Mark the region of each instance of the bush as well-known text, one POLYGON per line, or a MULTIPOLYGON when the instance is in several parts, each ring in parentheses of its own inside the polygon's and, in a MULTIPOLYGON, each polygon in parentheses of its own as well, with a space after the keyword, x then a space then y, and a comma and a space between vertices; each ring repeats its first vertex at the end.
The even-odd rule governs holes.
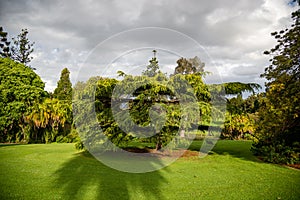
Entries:
POLYGON ((231 115, 228 113, 226 113, 226 119, 224 125, 224 127, 222 131, 221 136, 223 139, 230 139, 234 140, 245 139, 250 139, 252 138, 252 134, 254 130, 254 122, 255 114, 239 114, 231 115))
POLYGON ((266 92, 260 102, 259 114, 254 133, 255 141, 253 145, 253 151, 256 155, 260 155, 266 161, 277 163, 286 163, 288 164, 299 163, 300 149, 299 145, 300 141, 300 115, 299 117, 300 109, 300 89, 300 67, 299 56, 300 42, 299 38, 300 30, 300 8, 292 14, 293 23, 290 29, 278 31, 272 33, 278 43, 275 47, 264 53, 273 56, 270 60, 271 64, 265 70, 261 77, 266 78, 268 82, 266 84, 266 92))
POLYGON ((80 141, 80 139, 76 130, 77 129, 72 128, 70 133, 67 135, 66 136, 60 135, 56 137, 56 142, 59 143, 75 143, 79 141, 80 141))
POLYGON ((255 155, 259 155, 261 159, 267 162, 282 164, 300 164, 300 158, 299 160, 300 155, 299 151, 300 147, 300 143, 296 142, 294 142, 292 146, 287 146, 285 142, 284 141, 280 143, 278 142, 274 144, 267 142, 260 142, 254 143, 251 149, 252 151, 255 155))
POLYGON ((78 150, 86 150, 84 146, 84 145, 81 140, 78 140, 75 144, 75 148, 78 150))

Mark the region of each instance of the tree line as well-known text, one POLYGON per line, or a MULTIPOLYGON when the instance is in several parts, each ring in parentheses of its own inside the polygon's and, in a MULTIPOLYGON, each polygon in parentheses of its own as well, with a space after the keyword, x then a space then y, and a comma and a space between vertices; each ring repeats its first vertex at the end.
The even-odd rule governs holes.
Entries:
POLYGON ((68 70, 64 69, 62 72, 62 77, 58 83, 57 89, 51 94, 44 90, 44 84, 39 76, 30 68, 9 58, 0 58, 0 100, 0 142, 33 143, 47 143, 61 140, 71 143, 76 136, 67 136, 71 133, 72 121, 72 109, 71 105, 72 91, 71 83, 68 77, 68 70), (62 88, 60 82, 65 82, 63 87, 62 88), (65 88, 67 86, 67 91, 65 88))
MULTIPOLYGON (((257 93, 261 87, 257 84, 234 82, 217 85, 208 85, 203 82, 203 76, 205 76, 204 65, 198 57, 192 58, 180 58, 172 75, 168 77, 160 71, 157 57, 153 57, 143 73, 138 76, 128 75, 121 71, 117 72, 123 79, 122 83, 115 79, 99 77, 93 77, 86 82, 77 82, 73 89, 69 77, 68 69, 62 70, 61 77, 53 94, 44 91, 44 84, 38 75, 28 65, 31 60, 30 54, 33 50, 32 46, 27 37, 28 31, 22 31, 11 47, 6 34, 1 28, 0 86, 0 142, 46 143, 51 142, 77 142, 78 147, 85 145, 98 145, 89 140, 98 136, 94 130, 100 126, 105 136, 116 145, 121 146, 137 138, 133 133, 124 131, 122 127, 131 127, 137 124, 142 127, 149 126, 148 130, 137 129, 140 135, 146 136, 139 142, 147 142, 155 144, 154 148, 159 149, 172 140, 178 132, 183 136, 188 134, 191 127, 197 126, 198 131, 205 131, 212 121, 212 113, 223 115, 219 109, 212 106, 211 101, 215 91, 219 91, 223 88, 226 94, 236 95, 226 99, 225 123, 223 124, 221 137, 225 139, 253 139, 252 152, 266 161, 277 163, 299 163, 300 141, 299 133, 300 127, 299 86, 300 42, 299 9, 292 14, 293 23, 291 28, 272 33, 278 43, 275 47, 263 53, 270 56, 270 65, 261 76, 266 78, 266 92, 257 93), (194 114, 192 107, 186 105, 186 112, 180 108, 173 90, 168 89, 164 84, 168 82, 175 87, 177 81, 185 81, 192 87, 193 93, 186 91, 183 99, 191 98, 190 94, 195 95, 198 113, 194 114), (87 117, 79 114, 74 118, 73 113, 80 113, 80 109, 90 109, 78 101, 91 96, 91 86, 95 86, 95 105, 91 109, 95 109, 97 121, 91 120, 89 125, 84 125, 73 123, 87 117), (118 102, 112 105, 114 96, 112 92, 122 84, 123 91, 131 91, 133 86, 138 88, 134 90, 132 101, 126 102, 118 102), (187 119, 191 118, 188 114, 198 117, 186 123, 180 123, 182 117, 187 119), (245 91, 253 93, 247 98, 243 100, 242 95, 245 91), (162 121, 161 116, 165 117, 164 123, 151 123, 151 120, 162 121), (86 133, 79 137, 77 131, 86 133), (131 117, 124 118, 127 111, 131 117), (113 114, 117 116, 120 121, 116 121, 113 114), (72 90, 75 92, 72 101, 72 90)), ((100 136, 98 141, 106 142, 100 136)))

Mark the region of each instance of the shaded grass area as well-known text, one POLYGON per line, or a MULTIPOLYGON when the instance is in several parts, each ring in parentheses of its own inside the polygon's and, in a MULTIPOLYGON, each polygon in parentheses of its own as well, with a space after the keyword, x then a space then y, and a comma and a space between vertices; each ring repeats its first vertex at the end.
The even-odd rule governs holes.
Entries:
MULTIPOLYGON (((181 158, 171 165, 158 171, 140 174, 125 173, 110 168, 104 165, 87 153, 76 151, 73 144, 23 145, 0 145, 0 199, 127 199, 300 199, 300 171, 277 165, 263 163, 253 156, 250 151, 251 141, 219 141, 209 156, 201 159, 196 156, 181 158)), ((191 150, 200 150, 201 141, 196 141, 190 146, 191 150)))

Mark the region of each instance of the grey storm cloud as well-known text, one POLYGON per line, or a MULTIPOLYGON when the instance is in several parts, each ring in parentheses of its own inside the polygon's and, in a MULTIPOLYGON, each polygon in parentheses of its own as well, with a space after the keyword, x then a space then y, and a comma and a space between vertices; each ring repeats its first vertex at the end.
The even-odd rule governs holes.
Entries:
POLYGON ((34 0, 29 1, 13 0, 0 2, 0 23, 11 37, 16 36, 22 28, 28 28, 30 40, 35 41, 34 59, 31 64, 37 68, 37 72, 46 83, 46 90, 53 90, 59 77, 60 71, 67 66, 71 72, 71 79, 74 84, 79 74, 94 75, 99 68, 96 64, 106 63, 105 59, 116 59, 112 65, 122 66, 128 65, 132 67, 146 65, 152 54, 150 47, 154 47, 157 43, 166 50, 157 53, 161 56, 161 64, 175 69, 177 56, 167 51, 177 50, 184 55, 192 57, 195 50, 186 39, 178 38, 178 34, 167 34, 171 32, 144 31, 142 35, 132 30, 130 37, 116 37, 112 40, 110 37, 116 34, 133 29, 139 30, 144 27, 161 27, 163 31, 170 29, 191 37, 201 45, 209 56, 211 61, 204 57, 199 58, 207 63, 207 67, 214 64, 225 81, 257 82, 263 85, 264 80, 259 78, 260 74, 268 64, 268 57, 264 56, 262 52, 274 46, 275 41, 269 34, 274 31, 289 27, 291 13, 295 8, 288 4, 289 0, 225 0, 213 0, 209 1, 195 0, 182 1, 178 0, 155 0, 151 1, 143 0, 103 0, 99 1, 93 0, 48 1, 34 0), (99 57, 95 65, 90 67, 89 73, 84 70, 80 70, 80 66, 94 56, 99 57), (96 45, 110 38, 108 43, 101 46, 100 51, 96 45), (138 47, 149 47, 138 53, 133 49, 138 47), (130 48, 134 50, 126 53, 130 48), (94 48, 94 55, 90 53, 94 48), (120 54, 124 56, 117 59, 120 54))

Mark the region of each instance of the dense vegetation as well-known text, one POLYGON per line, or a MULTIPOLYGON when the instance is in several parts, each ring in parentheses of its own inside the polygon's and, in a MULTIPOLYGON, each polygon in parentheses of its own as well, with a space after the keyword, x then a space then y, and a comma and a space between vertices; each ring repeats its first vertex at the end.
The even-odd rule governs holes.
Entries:
MULTIPOLYGON (((209 124, 211 120, 211 106, 209 103, 211 97, 207 87, 203 82, 201 76, 191 74, 186 76, 176 75, 169 80, 164 74, 159 73, 152 77, 144 76, 134 76, 126 75, 123 81, 118 81, 114 79, 104 78, 100 78, 96 80, 95 103, 95 110, 97 114, 97 118, 105 136, 116 144, 122 143, 135 138, 143 138, 142 142, 154 142, 156 145, 156 149, 162 148, 163 144, 167 144, 175 137, 179 130, 186 131, 194 125, 198 126, 201 122, 196 120, 200 117, 203 124, 209 124), (187 88, 191 90, 179 95, 175 96, 175 93, 180 91, 182 85, 179 81, 185 82, 194 85, 193 89, 187 88), (179 104, 181 100, 186 101, 184 106, 179 104), (182 122, 181 118, 190 118, 182 122), (201 117, 198 108, 198 106, 201 110, 201 117)), ((95 136, 93 132, 95 128, 91 120, 88 124, 86 116, 89 112, 87 107, 80 107, 88 96, 93 96, 89 90, 91 85, 87 84, 83 90, 77 90, 75 85, 75 97, 81 98, 75 98, 74 107, 76 114, 75 122, 79 131, 85 133, 81 138, 84 142, 95 136), (86 122, 81 126, 80 121, 86 122)))
POLYGON ((273 49, 264 53, 272 56, 271 60, 271 65, 265 69, 265 73, 261 75, 269 81, 266 84, 266 92, 263 98, 261 98, 261 104, 255 132, 255 142, 253 146, 253 150, 255 154, 262 156, 264 160, 277 163, 299 163, 300 151, 300 89, 300 10, 298 10, 292 14, 294 22, 291 28, 277 32, 271 33, 277 40, 278 43, 273 49))
POLYGON ((48 95, 44 90, 44 84, 38 75, 33 72, 30 68, 22 64, 17 63, 13 61, 8 58, 0 58, 0 100, 1 98, 0 107, 0 142, 29 142, 31 136, 28 130, 26 120, 26 116, 31 113, 34 107, 37 103, 41 103, 43 99, 48 95))
POLYGON ((128 75, 121 71, 117 72, 122 80, 102 77, 92 77, 86 82, 77 82, 73 89, 69 76, 70 72, 67 68, 62 70, 60 79, 53 94, 44 91, 44 83, 29 64, 32 58, 30 55, 33 51, 33 44, 27 38, 28 31, 24 29, 11 43, 1 26, 0 33, 0 131, 0 142, 21 143, 77 142, 77 147, 104 145, 108 149, 110 142, 117 146, 124 148, 131 142, 145 143, 157 150, 163 148, 172 141, 179 143, 178 139, 197 135, 202 137, 208 134, 214 137, 213 127, 217 130, 222 129, 221 137, 225 139, 250 139, 254 140, 252 151, 266 161, 278 163, 299 163, 300 141, 299 133, 300 129, 299 75, 300 39, 299 10, 292 14, 294 23, 290 29, 272 33, 278 41, 278 45, 264 53, 272 56, 270 65, 262 76, 268 80, 265 93, 255 94, 261 88, 258 84, 233 82, 216 85, 208 85, 203 82, 203 77, 208 73, 204 71, 205 64, 197 57, 179 59, 173 73, 169 76, 161 72, 159 68, 158 59, 154 56, 141 75, 136 76, 128 75), (250 92, 253 94, 246 99, 242 98, 243 92, 250 92), (221 106, 226 101, 227 108, 221 106), (225 123, 221 123, 225 113, 225 123), (74 91, 72 103, 72 90, 74 91))
POLYGON ((44 84, 38 75, 30 68, 20 63, 14 61, 8 58, 0 58, 0 92, 1 100, 0 105, 1 109, 0 122, 0 142, 43 143, 58 141, 70 142, 77 137, 74 133, 68 136, 66 135, 70 134, 72 125, 72 113, 71 102, 50 98, 48 93, 44 89, 44 84))

